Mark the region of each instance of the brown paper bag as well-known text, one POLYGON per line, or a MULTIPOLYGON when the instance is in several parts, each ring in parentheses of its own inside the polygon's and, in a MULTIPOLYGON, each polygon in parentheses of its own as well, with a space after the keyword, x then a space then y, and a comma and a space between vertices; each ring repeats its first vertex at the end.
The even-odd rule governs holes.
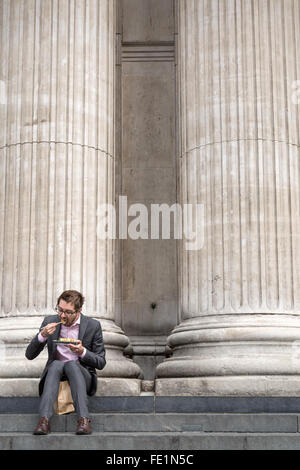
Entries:
POLYGON ((61 381, 60 384, 58 395, 57 399, 54 405, 54 413, 59 415, 73 412, 75 410, 71 393, 69 382, 67 380, 65 381, 61 381))

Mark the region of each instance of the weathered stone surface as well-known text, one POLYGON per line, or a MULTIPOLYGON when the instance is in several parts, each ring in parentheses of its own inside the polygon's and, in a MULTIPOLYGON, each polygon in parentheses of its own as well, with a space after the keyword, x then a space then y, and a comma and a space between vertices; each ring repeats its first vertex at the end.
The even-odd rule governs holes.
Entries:
MULTIPOLYGON (((223 414, 196 414, 198 413, 189 414, 185 413, 181 414, 125 413, 91 413, 91 418, 94 432, 207 432, 240 432, 255 433, 259 432, 270 433, 297 433, 297 422, 298 416, 295 414, 237 414, 233 413, 223 414)), ((38 414, 0 414, 0 433, 17 432, 31 432, 34 428, 38 419, 38 414)), ((72 433, 76 428, 77 420, 76 414, 73 413, 69 415, 53 416, 51 420, 51 428, 52 432, 68 432, 72 433)))
POLYGON ((98 379, 98 386, 97 391, 95 396, 139 396, 141 392, 141 380, 133 378, 113 378, 111 377, 107 378, 103 377, 103 378, 98 379))
POLYGON ((0 215, 3 222, 0 226, 0 394, 4 397, 35 396, 35 387, 47 355, 31 363, 23 359, 26 346, 39 327, 43 315, 51 313, 57 297, 65 287, 82 290, 86 298, 86 313, 102 320, 108 363, 99 376, 99 394, 139 395, 144 367, 147 379, 152 379, 157 366, 155 388, 158 396, 299 396, 300 349, 299 318, 300 296, 300 254, 297 241, 300 230, 299 105, 296 100, 299 75, 300 21, 299 2, 284 0, 269 3, 264 0, 236 1, 102 0, 95 2, 5 1, 0 4, 0 119, 4 124, 0 129, 0 215), (174 240, 103 240, 99 237, 100 203, 115 203, 118 194, 128 195, 128 204, 142 202, 149 209, 151 203, 203 204, 204 210, 204 245, 199 251, 185 251, 185 244, 174 240), (174 355, 162 362, 161 342, 166 336, 174 355), (135 336, 132 348, 127 335, 135 336))
POLYGON ((267 376, 263 375, 241 376, 237 377, 233 376, 211 377, 189 377, 167 378, 155 379, 155 392, 157 396, 181 396, 224 397, 300 397, 300 378, 296 376, 280 375, 267 376))
POLYGON ((158 455, 160 450, 191 450, 191 454, 190 461, 196 461, 197 457, 192 452, 196 450, 300 450, 300 436, 295 433, 282 435, 281 433, 277 433, 270 435, 263 433, 252 434, 242 433, 199 433, 195 432, 175 433, 155 433, 151 432, 137 433, 119 433, 94 433, 83 438, 69 433, 53 433, 47 436, 40 437, 27 433, 7 433, 7 435, 0 434, 0 450, 7 450, 109 450, 113 451, 124 450, 150 450, 153 455, 158 455))
POLYGON ((163 2, 159 0, 122 0, 123 10, 123 25, 124 29, 123 34, 123 38, 124 42, 158 42, 167 41, 169 42, 174 40, 174 2, 171 0, 164 0, 163 2))

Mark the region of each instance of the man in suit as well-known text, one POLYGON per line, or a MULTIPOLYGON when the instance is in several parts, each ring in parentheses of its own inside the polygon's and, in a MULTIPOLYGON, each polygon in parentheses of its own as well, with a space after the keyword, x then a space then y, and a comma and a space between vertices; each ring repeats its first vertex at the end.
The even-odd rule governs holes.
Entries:
POLYGON ((57 314, 45 317, 38 334, 34 337, 28 346, 25 355, 30 361, 38 356, 47 343, 48 353, 48 359, 39 384, 39 393, 41 397, 39 411, 40 418, 34 434, 41 435, 50 433, 50 419, 53 413, 53 407, 57 398, 60 380, 68 380, 70 385, 73 400, 78 419, 76 434, 88 434, 92 433, 88 409, 88 399, 87 395, 91 396, 95 394, 97 387, 97 380, 96 369, 102 370, 106 364, 104 344, 100 322, 82 314, 82 309, 84 298, 81 293, 73 290, 69 290, 62 293, 57 300, 56 310, 57 314), (69 338, 77 340, 77 344, 60 344, 55 342, 60 338, 69 338))

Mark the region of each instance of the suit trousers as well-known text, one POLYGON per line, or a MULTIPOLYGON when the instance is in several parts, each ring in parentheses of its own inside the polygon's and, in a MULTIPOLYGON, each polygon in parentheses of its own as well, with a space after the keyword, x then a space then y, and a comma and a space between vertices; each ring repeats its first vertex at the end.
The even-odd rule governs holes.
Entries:
POLYGON ((75 408, 78 418, 83 417, 89 418, 87 391, 90 389, 92 377, 88 370, 86 369, 77 361, 72 360, 65 362, 59 360, 55 360, 49 365, 44 385, 43 392, 40 400, 39 413, 40 417, 45 417, 50 418, 53 414, 53 408, 58 395, 59 387, 61 378, 64 376, 68 379, 75 408))

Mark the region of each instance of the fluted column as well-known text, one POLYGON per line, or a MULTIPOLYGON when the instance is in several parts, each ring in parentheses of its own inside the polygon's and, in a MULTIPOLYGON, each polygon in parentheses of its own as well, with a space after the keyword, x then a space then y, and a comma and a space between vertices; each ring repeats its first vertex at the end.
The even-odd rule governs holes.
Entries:
POLYGON ((43 357, 34 364, 21 359, 27 341, 36 331, 42 316, 52 313, 58 296, 64 289, 78 289, 86 296, 85 314, 101 319, 108 356, 107 366, 101 373, 102 377, 139 377, 139 367, 123 357, 123 348, 128 345, 128 339, 114 321, 114 274, 113 241, 99 236, 100 210, 101 204, 114 203, 114 176, 115 162, 114 139, 115 2, 110 0, 3 0, 0 6, 1 36, 1 72, 0 181, 0 210, 2 223, 0 229, 0 290, 1 304, 0 337, 6 353, 6 360, 0 363, 0 378, 37 377, 44 362, 43 357))
POLYGON ((180 141, 179 152, 181 203, 202 204, 204 209, 204 245, 199 251, 187 251, 183 242, 180 250, 181 270, 181 323, 173 330, 168 342, 174 354, 157 368, 157 394, 234 395, 299 395, 300 389, 300 342, 300 259, 299 244, 300 222, 299 106, 295 89, 300 76, 300 3, 296 0, 179 0, 178 5, 178 116, 180 141))

